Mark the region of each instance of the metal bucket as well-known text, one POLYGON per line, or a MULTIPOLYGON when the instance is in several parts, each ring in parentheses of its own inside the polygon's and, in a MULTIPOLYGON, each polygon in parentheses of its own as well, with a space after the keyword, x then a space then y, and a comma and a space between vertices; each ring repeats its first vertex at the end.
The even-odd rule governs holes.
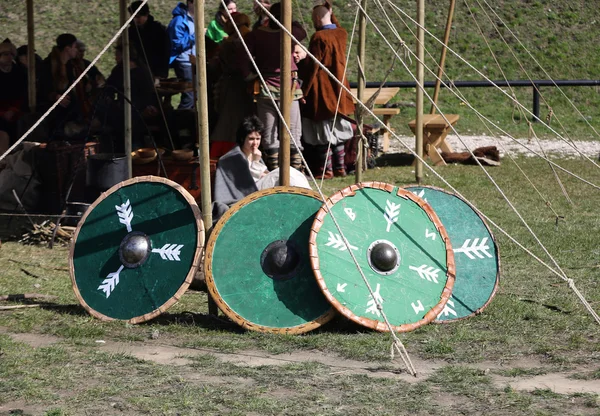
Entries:
POLYGON ((127 157, 122 154, 109 154, 99 153, 101 154, 90 155, 87 160, 87 164, 86 183, 87 187, 100 191, 105 191, 118 183, 128 179, 128 174, 127 157))

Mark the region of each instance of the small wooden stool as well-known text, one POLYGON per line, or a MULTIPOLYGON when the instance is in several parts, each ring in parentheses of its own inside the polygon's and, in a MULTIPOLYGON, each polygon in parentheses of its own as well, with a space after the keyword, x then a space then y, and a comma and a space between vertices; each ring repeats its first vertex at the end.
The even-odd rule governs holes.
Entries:
MULTIPOLYGON (((439 114, 425 114, 423 117, 423 146, 424 155, 429 156, 434 165, 447 165, 441 156, 441 152, 451 153, 453 150, 445 140, 451 126, 454 126, 458 121, 460 116, 456 114, 444 114, 448 122, 439 114)), ((413 133, 416 133, 416 120, 412 120, 409 125, 413 133)))
POLYGON ((400 114, 401 110, 400 108, 374 108, 372 112, 376 115, 383 115, 384 132, 383 133, 383 142, 382 149, 384 153, 389 151, 389 140, 391 128, 390 125, 390 120, 392 116, 400 114))

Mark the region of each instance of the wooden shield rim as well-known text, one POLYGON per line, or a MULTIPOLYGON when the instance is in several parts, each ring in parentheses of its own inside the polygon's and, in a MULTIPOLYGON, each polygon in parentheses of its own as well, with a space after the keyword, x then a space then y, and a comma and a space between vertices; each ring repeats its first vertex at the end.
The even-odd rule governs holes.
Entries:
MULTIPOLYGON (((325 296, 337 311, 349 319, 363 326, 382 332, 389 332, 388 326, 383 322, 356 315, 337 300, 328 289, 320 269, 318 249, 316 241, 318 233, 324 223, 324 219, 331 207, 346 197, 355 195, 356 191, 365 188, 377 189, 392 193, 397 186, 381 182, 371 181, 351 185, 337 192, 327 199, 315 217, 309 238, 310 250, 309 254, 312 268, 320 288, 325 296)), ((442 311, 451 295, 455 277, 455 264, 453 252, 448 235, 439 218, 428 203, 410 192, 398 187, 397 196, 406 197, 420 206, 434 224, 446 246, 447 281, 442 291, 439 302, 431 309, 419 321, 400 325, 390 325, 394 332, 408 332, 433 321, 442 311)))
POLYGON ((119 183, 102 193, 90 206, 83 215, 78 224, 71 242, 69 253, 69 269, 72 285, 75 295, 82 306, 93 316, 103 321, 111 321, 119 319, 110 317, 97 311, 88 305, 83 298, 76 283, 74 265, 74 250, 79 233, 88 216, 93 210, 97 206, 109 196, 121 188, 138 183, 145 182, 150 182, 166 184, 179 192, 189 204, 192 209, 196 221, 197 231, 197 244, 193 259, 192 265, 183 283, 174 295, 170 298, 162 305, 153 311, 140 316, 134 317, 124 321, 133 324, 141 323, 154 318, 164 312, 176 303, 187 290, 193 279, 200 264, 202 251, 204 246, 205 234, 204 224, 202 220, 200 210, 194 198, 184 187, 177 183, 165 178, 148 175, 144 176, 135 177, 119 183))
POLYGON ((296 326, 284 328, 279 328, 260 325, 254 323, 247 320, 230 308, 228 304, 223 300, 218 291, 213 277, 212 266, 213 254, 217 238, 228 220, 241 208, 251 203, 264 196, 283 193, 298 194, 314 198, 322 202, 320 195, 316 192, 309 189, 289 186, 280 186, 255 192, 247 196, 236 203, 229 209, 224 214, 213 228, 208 238, 205 250, 205 277, 207 286, 209 293, 221 311, 237 324, 246 329, 265 333, 282 334, 300 334, 308 332, 322 326, 333 318, 336 312, 333 307, 319 317, 312 321, 296 326))
POLYGON ((495 296, 499 285, 501 270, 501 265, 499 249, 496 239, 489 226, 478 210, 471 203, 455 193, 436 186, 411 184, 402 187, 402 188, 415 187, 433 189, 455 197, 459 199, 472 209, 482 222, 484 226, 488 231, 494 243, 497 268, 496 278, 493 289, 487 301, 480 307, 469 315, 463 317, 444 320, 435 319, 433 322, 437 324, 451 324, 451 323, 467 319, 474 316, 481 314, 485 308, 489 305, 495 296))

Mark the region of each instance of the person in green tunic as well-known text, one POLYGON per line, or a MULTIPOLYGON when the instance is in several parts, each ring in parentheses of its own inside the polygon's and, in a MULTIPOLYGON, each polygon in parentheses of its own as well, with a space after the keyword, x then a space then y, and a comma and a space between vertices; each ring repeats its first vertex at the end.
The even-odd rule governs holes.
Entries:
MULTIPOLYGON (((206 34, 207 37, 216 43, 219 43, 228 36, 228 35, 224 28, 225 24, 229 19, 228 15, 222 2, 217 12, 214 19, 210 23, 207 29, 206 34)), ((230 15, 237 12, 237 8, 236 3, 232 0, 225 0, 224 2, 230 15)))

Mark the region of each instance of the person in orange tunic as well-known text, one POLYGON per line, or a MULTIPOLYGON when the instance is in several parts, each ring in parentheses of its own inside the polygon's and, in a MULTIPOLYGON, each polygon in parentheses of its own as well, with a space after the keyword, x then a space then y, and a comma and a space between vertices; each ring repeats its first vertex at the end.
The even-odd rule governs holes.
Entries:
MULTIPOLYGON (((300 77, 303 81, 302 87, 305 100, 302 110, 302 122, 303 140, 314 153, 316 164, 316 172, 318 177, 345 176, 344 154, 344 142, 352 138, 353 134, 353 128, 351 123, 339 115, 348 115, 354 113, 354 105, 351 96, 316 63, 311 59, 305 59, 300 69, 300 77), (333 152, 333 158, 326 153, 330 142, 333 152)), ((339 80, 344 79, 346 57, 347 32, 340 26, 332 15, 331 5, 325 1, 319 1, 313 11, 313 21, 316 31, 311 38, 308 50, 339 80)), ((345 78, 344 85, 349 88, 349 81, 345 78)))

